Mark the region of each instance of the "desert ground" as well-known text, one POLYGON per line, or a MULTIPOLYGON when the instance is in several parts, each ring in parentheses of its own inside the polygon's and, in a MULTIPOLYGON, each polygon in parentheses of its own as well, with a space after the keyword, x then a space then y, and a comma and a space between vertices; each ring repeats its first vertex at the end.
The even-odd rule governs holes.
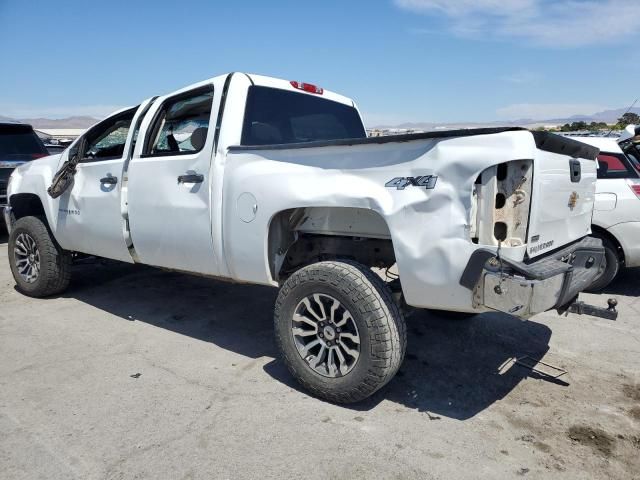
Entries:
POLYGON ((272 335, 272 308, 277 290, 265 287, 237 285, 150 268, 93 260, 75 266, 71 288, 60 297, 40 300, 27 298, 16 291, 7 262, 7 237, 0 235, 0 479, 323 479, 516 479, 640 479, 640 269, 626 271, 606 293, 582 297, 603 306, 609 296, 620 301, 618 321, 548 312, 525 322, 504 314, 483 314, 468 320, 457 320, 420 310, 408 318, 408 351, 400 373, 391 383, 366 402, 349 406, 329 404, 302 392, 278 358, 272 335))

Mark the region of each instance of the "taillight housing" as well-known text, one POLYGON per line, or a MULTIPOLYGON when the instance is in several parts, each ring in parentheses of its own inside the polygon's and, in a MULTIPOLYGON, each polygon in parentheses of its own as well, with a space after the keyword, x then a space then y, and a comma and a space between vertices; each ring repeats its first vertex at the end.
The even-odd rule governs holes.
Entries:
POLYGON ((317 86, 312 84, 302 82, 294 81, 290 81, 291 86, 297 89, 310 93, 322 95, 323 93, 323 88, 317 86))
POLYGON ((630 187, 635 194, 640 200, 640 181, 636 180, 628 179, 628 183, 630 187))

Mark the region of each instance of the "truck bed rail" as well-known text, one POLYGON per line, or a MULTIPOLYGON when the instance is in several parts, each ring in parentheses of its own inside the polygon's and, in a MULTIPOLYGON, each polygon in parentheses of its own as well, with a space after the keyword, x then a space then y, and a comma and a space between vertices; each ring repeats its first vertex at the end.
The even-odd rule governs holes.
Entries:
MULTIPOLYGON (((282 144, 258 145, 237 145, 229 147, 229 151, 281 150, 290 149, 319 148, 318 147, 364 145, 371 144, 400 143, 428 139, 438 139, 496 134, 505 132, 518 131, 529 131, 528 129, 517 127, 493 127, 489 128, 461 129, 375 137, 318 141, 282 144)), ((579 158, 595 160, 599 152, 597 148, 569 138, 542 131, 532 133, 538 149, 579 158)))

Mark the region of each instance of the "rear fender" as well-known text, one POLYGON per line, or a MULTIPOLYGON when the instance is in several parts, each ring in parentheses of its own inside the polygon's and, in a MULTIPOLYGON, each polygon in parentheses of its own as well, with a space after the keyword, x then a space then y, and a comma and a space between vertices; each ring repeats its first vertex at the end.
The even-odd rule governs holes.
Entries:
MULTIPOLYGON (((329 209, 348 208, 374 212, 383 220, 389 232, 405 298, 410 306, 473 311, 470 292, 458 284, 471 253, 481 246, 472 242, 470 231, 473 186, 479 174, 490 167, 517 159, 535 159, 537 151, 533 135, 527 130, 469 137, 415 140, 408 142, 294 149, 234 150, 228 154, 224 165, 223 214, 223 247, 219 253, 221 262, 226 264, 231 278, 243 281, 276 285, 269 253, 269 233, 271 222, 279 212, 296 209, 329 209)), ((502 255, 520 262, 524 258, 525 246, 511 247, 503 245, 502 255)))

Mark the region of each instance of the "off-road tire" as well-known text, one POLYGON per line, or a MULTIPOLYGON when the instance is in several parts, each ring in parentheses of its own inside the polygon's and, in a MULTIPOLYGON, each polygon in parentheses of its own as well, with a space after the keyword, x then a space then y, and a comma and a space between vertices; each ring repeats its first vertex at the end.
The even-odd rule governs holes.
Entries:
POLYGON ((351 403, 360 401, 368 397, 388 383, 395 375, 403 361, 406 348, 406 325, 400 309, 392 297, 391 291, 379 276, 363 265, 349 261, 324 261, 304 267, 290 276, 282 286, 276 301, 274 317, 275 337, 282 359, 292 375, 302 386, 314 395, 335 403, 351 403), (312 369, 299 353, 295 345, 292 333, 292 320, 295 308, 302 299, 316 293, 332 296, 348 309, 356 323, 360 336, 360 355, 353 369, 345 375, 332 378, 321 375, 312 369))
POLYGON ((621 259, 618 249, 615 244, 608 239, 601 237, 596 237, 601 239, 605 252, 605 261, 606 265, 603 272, 586 290, 587 292, 596 293, 602 291, 613 282, 619 273, 621 268, 621 259))
POLYGON ((9 238, 8 249, 9 264, 18 290, 25 295, 38 298, 50 296, 63 292, 67 287, 70 281, 71 267, 71 255, 60 247, 53 237, 44 218, 32 216, 28 216, 19 219, 15 222, 9 238), (37 278, 33 283, 29 283, 18 273, 15 254, 16 239, 22 232, 28 234, 35 242, 40 255, 40 270, 37 278))

